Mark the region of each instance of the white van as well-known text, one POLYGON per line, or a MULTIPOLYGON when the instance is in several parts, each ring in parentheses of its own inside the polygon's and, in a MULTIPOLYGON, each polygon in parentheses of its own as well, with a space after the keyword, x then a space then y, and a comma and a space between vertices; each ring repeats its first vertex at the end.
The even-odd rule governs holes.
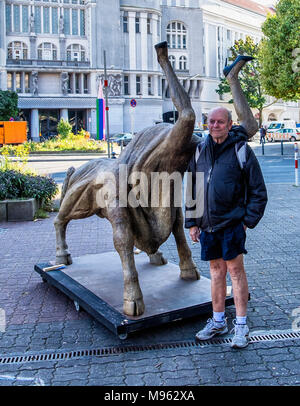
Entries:
POLYGON ((273 121, 268 123, 267 132, 271 132, 280 130, 285 128, 296 129, 296 121, 292 120, 285 120, 281 121, 273 121))

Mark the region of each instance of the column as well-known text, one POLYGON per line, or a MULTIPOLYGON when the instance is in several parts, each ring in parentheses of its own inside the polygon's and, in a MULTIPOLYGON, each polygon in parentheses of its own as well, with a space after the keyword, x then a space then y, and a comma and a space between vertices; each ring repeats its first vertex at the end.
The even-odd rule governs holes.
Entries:
POLYGON ((144 71, 148 70, 148 66, 147 55, 148 51, 147 44, 147 13, 140 12, 140 17, 141 37, 141 66, 143 71, 144 71))
POLYGON ((128 12, 128 20, 129 40, 129 69, 132 70, 136 70, 136 40, 135 25, 135 21, 136 13, 134 12, 128 12))
POLYGON ((68 109, 64 109, 66 108, 60 110, 60 118, 65 120, 68 121, 68 109))
POLYGON ((72 73, 71 76, 72 84, 71 91, 72 89, 71 93, 73 94, 76 94, 76 77, 75 73, 72 73))
POLYGON ((142 97, 146 97, 150 96, 148 94, 148 74, 142 74, 141 82, 142 90, 141 88, 142 92, 142 97))
POLYGON ((154 97, 158 97, 158 85, 159 77, 158 75, 154 75, 152 81, 153 79, 153 93, 154 97))
MULTIPOLYGON (((153 44, 160 42, 160 39, 158 38, 157 27, 158 15, 154 14, 152 14, 152 18, 153 22, 152 27, 152 32, 153 44)), ((153 64, 153 70, 155 71, 159 70, 158 65, 156 52, 152 46, 153 64)))
POLYGON ((208 26, 208 25, 206 22, 204 26, 205 46, 205 68, 206 76, 209 77, 210 75, 210 66, 209 49, 210 49, 209 44, 208 26))
POLYGON ((82 73, 80 73, 80 94, 84 94, 84 74, 82 73))
MULTIPOLYGON (((0 28, 0 67, 5 67, 6 63, 6 23, 5 6, 5 2, 6 1, 0 0, 0 19, 1 23, 0 28)), ((1 81, 0 84, 1 86, 1 81)))
POLYGON ((129 77, 129 82, 130 94, 133 98, 136 94, 136 74, 130 74, 129 77))
POLYGON ((32 109, 31 112, 31 139, 36 142, 39 142, 39 118, 38 109, 32 109))

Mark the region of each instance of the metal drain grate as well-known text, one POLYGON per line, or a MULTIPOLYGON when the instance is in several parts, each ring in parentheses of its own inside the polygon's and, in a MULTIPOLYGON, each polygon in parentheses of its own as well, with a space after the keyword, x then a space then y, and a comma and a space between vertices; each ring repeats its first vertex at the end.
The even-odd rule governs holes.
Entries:
MULTIPOLYGON (((199 342, 191 341, 142 345, 132 345, 126 346, 108 347, 97 349, 92 349, 64 352, 57 352, 34 354, 7 356, 0 356, 0 364, 9 364, 33 362, 69 360, 75 358, 82 358, 96 356, 105 356, 114 355, 131 352, 137 352, 157 350, 198 347, 210 346, 224 344, 231 344, 231 338, 216 338, 211 340, 199 342)), ((265 342, 300 339, 300 331, 298 332, 293 332, 262 334, 250 336, 249 343, 265 342)))

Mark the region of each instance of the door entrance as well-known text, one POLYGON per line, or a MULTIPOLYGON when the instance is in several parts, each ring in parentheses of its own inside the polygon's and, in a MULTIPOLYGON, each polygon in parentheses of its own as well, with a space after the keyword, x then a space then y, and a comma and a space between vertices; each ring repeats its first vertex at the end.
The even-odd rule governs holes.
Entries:
POLYGON ((40 131, 41 137, 45 139, 49 139, 57 135, 58 134, 57 129, 57 127, 59 119, 59 110, 39 110, 39 115, 40 131))
POLYGON ((72 132, 75 134, 77 134, 80 130, 85 129, 86 129, 86 111, 84 110, 69 110, 69 123, 71 124, 72 128, 72 132))

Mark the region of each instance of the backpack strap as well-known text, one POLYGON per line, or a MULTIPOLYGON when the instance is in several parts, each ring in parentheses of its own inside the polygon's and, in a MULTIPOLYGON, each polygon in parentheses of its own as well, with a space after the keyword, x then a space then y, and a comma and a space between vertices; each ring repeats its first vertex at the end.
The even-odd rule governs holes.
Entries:
POLYGON ((205 141, 202 141, 197 145, 196 150, 194 155, 195 159, 195 160, 196 165, 199 158, 200 154, 200 153, 204 145, 205 141))
POLYGON ((235 144, 235 151, 238 162, 243 174, 244 184, 245 191, 244 202, 245 206, 247 203, 247 184, 244 170, 246 162, 246 148, 247 144, 246 141, 241 141, 235 144))
POLYGON ((241 141, 241 142, 235 144, 235 151, 241 170, 244 170, 244 167, 246 163, 246 143, 245 141, 241 141))

